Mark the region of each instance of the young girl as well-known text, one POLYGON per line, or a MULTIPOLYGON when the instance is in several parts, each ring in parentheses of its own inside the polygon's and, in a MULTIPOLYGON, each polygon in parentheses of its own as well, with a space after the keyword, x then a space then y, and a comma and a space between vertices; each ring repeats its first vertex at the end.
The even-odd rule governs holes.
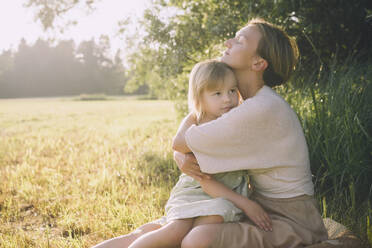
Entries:
MULTIPOLYGON (((237 208, 242 205, 247 206, 239 201, 236 195, 240 193, 240 197, 248 195, 248 191, 245 171, 234 171, 225 173, 215 174, 212 180, 204 179, 199 181, 183 173, 172 191, 169 199, 165 207, 166 217, 166 224, 157 230, 148 233, 140 237, 129 246, 130 248, 151 247, 176 247, 181 245, 183 239, 192 228, 199 225, 206 224, 229 222, 239 220, 243 215, 242 209, 237 208)), ((191 114, 195 119, 198 125, 214 120, 238 105, 240 97, 237 87, 237 81, 231 69, 225 64, 221 62, 212 60, 204 62, 198 63, 193 69, 190 75, 189 86, 189 107, 192 109, 191 114)))

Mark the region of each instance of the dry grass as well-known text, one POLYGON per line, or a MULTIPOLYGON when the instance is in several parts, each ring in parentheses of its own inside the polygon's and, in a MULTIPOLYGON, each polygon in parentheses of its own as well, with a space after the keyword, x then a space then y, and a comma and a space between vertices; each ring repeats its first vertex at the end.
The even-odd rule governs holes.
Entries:
POLYGON ((143 101, 129 100, 80 102, 66 99, 19 99, 19 100, 0 100, 0 247, 86 247, 108 238, 129 232, 141 224, 160 217, 163 213, 163 206, 179 173, 172 159, 170 141, 177 128, 176 114, 170 101, 143 101))

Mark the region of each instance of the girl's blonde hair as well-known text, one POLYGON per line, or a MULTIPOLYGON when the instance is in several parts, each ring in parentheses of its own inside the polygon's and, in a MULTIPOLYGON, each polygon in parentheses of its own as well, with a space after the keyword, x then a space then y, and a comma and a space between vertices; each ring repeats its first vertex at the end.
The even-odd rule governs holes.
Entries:
POLYGON ((283 84, 288 80, 295 68, 299 55, 298 47, 295 40, 289 36, 282 28, 259 18, 256 18, 249 21, 247 25, 255 25, 259 30, 262 36, 257 49, 257 54, 268 62, 268 66, 264 72, 263 77, 265 84, 271 87, 283 84))
POLYGON ((202 119, 205 113, 204 112, 201 100, 204 90, 213 90, 219 88, 224 82, 225 77, 229 72, 233 73, 232 69, 226 64, 222 62, 215 60, 208 60, 203 62, 197 63, 193 68, 190 74, 189 83, 188 100, 189 110, 195 114, 198 122, 202 119))

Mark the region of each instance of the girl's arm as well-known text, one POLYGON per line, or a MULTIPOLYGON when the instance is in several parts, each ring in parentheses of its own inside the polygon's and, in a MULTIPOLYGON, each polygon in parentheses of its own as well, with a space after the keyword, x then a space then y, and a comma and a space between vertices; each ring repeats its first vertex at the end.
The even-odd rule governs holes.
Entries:
POLYGON ((213 179, 203 179, 198 182, 201 184, 202 188, 206 193, 212 197, 221 197, 226 199, 232 202, 235 206, 239 208, 258 226, 266 231, 272 231, 272 225, 271 220, 267 214, 260 205, 253 201, 235 192, 221 183, 213 179))
POLYGON ((189 127, 196 123, 196 117, 192 112, 185 117, 181 123, 179 128, 174 138, 173 139, 172 146, 173 150, 180 152, 184 154, 190 153, 192 152, 187 145, 185 139, 185 134, 189 127))

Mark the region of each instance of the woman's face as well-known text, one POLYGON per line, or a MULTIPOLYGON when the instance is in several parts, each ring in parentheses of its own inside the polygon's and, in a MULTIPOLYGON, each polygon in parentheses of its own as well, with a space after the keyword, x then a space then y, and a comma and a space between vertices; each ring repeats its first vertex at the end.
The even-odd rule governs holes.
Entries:
POLYGON ((222 54, 221 61, 227 64, 235 70, 251 70, 253 63, 253 59, 258 56, 256 52, 259 42, 261 38, 261 33, 255 25, 248 25, 237 32, 235 37, 226 41, 225 45, 228 49, 222 54))

